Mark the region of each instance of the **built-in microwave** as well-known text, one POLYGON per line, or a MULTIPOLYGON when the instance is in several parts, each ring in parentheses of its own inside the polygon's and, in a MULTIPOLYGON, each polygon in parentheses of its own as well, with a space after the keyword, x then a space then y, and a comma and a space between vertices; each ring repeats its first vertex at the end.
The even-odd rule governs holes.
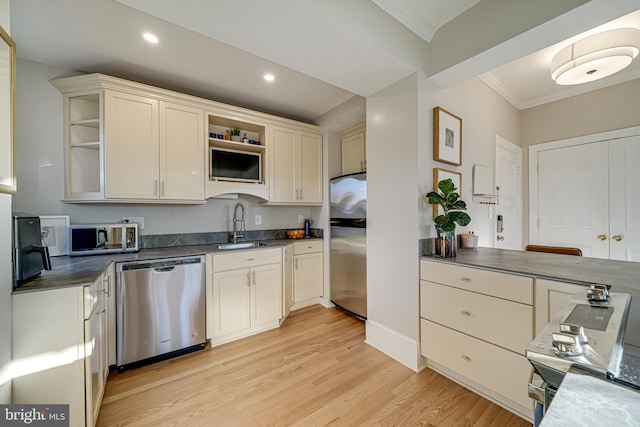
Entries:
POLYGON ((134 252, 139 250, 138 223, 118 223, 116 224, 80 224, 70 225, 68 229, 69 234, 68 239, 70 251, 70 255, 74 256, 81 255, 95 255, 109 253, 134 252))
POLYGON ((262 175, 262 157, 261 153, 252 152, 216 147, 210 147, 210 180, 220 180, 261 183, 263 182, 262 175))

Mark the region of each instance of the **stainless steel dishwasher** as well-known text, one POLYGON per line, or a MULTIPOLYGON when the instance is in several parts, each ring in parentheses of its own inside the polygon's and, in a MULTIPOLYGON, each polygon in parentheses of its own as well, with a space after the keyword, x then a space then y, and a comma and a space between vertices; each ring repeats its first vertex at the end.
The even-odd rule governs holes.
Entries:
POLYGON ((205 272, 204 255, 146 261, 116 263, 117 281, 116 295, 117 301, 117 351, 116 364, 119 369, 124 369, 125 365, 140 364, 202 348, 205 342, 205 272))

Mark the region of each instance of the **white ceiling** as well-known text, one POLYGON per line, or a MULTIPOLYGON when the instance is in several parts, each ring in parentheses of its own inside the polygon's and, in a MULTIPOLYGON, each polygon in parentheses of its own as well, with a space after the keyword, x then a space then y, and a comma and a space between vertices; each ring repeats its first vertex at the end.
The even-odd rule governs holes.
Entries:
MULTIPOLYGON (((472 11, 480 0, 233 0, 11 0, 11 33, 17 44, 17 57, 80 72, 100 72, 309 122, 356 96, 366 97, 418 70, 424 71, 427 60, 427 43, 438 29, 465 11, 472 11), (149 45, 140 38, 143 31, 153 32, 161 39, 157 46, 149 45), (274 83, 267 83, 261 78, 268 71, 276 76, 274 83)), ((447 85, 460 75, 466 78, 478 75, 517 107, 522 109, 640 76, 640 59, 629 69, 603 80, 578 87, 559 87, 550 80, 548 68, 551 56, 570 41, 565 41, 546 47, 534 33, 528 32, 529 45, 513 52, 515 41, 509 44, 510 54, 505 56, 497 45, 484 60, 480 55, 472 59, 486 68, 473 68, 464 63, 448 76, 440 72, 435 81, 447 85), (543 50, 518 59, 524 53, 532 52, 531 45, 543 50), (506 66, 504 58, 517 58, 506 66)), ((591 0, 581 14, 603 15, 580 20, 579 31, 572 33, 564 26, 560 33, 574 36, 583 32, 590 21, 602 24, 607 14, 618 17, 625 11, 640 9, 636 0, 591 0)), ((606 25, 640 27, 640 10, 606 25)))

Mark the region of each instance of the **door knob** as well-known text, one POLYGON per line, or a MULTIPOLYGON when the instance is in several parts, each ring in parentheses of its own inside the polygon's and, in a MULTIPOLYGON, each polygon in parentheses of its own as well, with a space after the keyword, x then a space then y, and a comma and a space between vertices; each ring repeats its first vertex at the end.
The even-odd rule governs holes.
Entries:
POLYGON ((602 234, 601 234, 597 236, 597 239, 603 241, 607 239, 606 235, 602 234))
POLYGON ((620 235, 615 235, 611 237, 613 238, 612 239, 617 242, 621 241, 623 237, 620 235))

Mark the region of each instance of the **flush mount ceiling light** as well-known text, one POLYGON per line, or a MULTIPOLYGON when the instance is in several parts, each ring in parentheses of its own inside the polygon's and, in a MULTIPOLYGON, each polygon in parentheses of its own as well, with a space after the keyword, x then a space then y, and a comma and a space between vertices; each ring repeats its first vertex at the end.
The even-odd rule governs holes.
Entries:
POLYGON ((269 82, 274 81, 275 78, 274 75, 270 74, 265 74, 264 76, 264 80, 268 81, 269 82))
POLYGON ((551 77, 558 85, 571 85, 585 83, 600 79, 613 74, 627 67, 640 52, 640 30, 633 28, 622 28, 599 33, 575 42, 558 52, 553 58, 551 64, 551 77))
POLYGON ((150 43, 154 43, 152 44, 158 43, 159 40, 158 39, 154 34, 148 33, 144 33, 143 36, 144 39, 150 43))

